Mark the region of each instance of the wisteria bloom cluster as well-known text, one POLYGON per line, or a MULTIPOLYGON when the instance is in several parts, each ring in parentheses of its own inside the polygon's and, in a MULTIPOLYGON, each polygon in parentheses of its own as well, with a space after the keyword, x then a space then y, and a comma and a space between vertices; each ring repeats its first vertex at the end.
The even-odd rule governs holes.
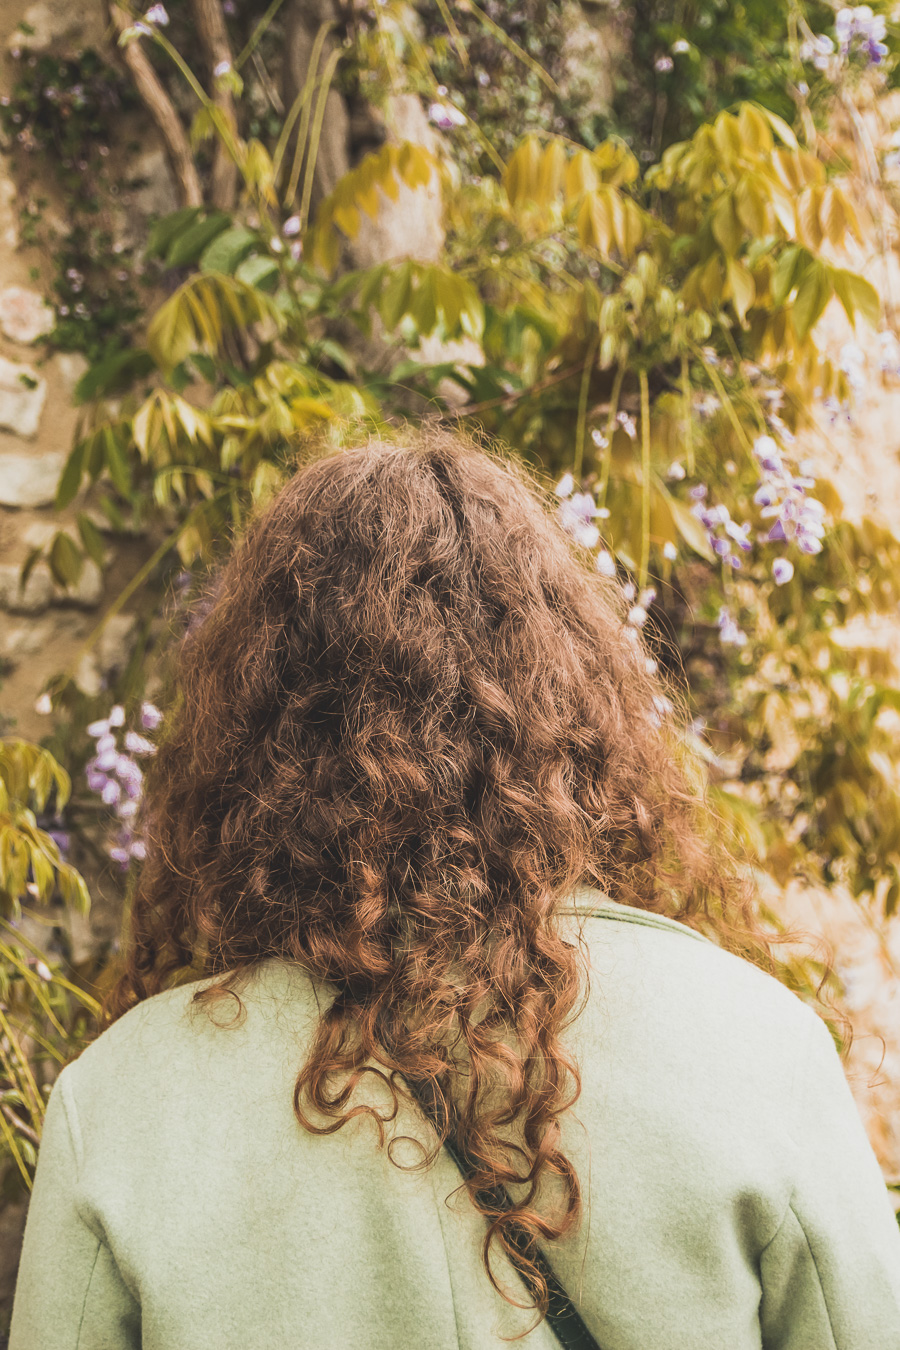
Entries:
MULTIPOLYGON (((137 760, 155 753, 155 745, 137 730, 125 729, 125 713, 122 705, 115 705, 108 716, 89 725, 86 731, 95 741, 95 754, 86 767, 86 783, 115 814, 119 826, 108 855, 125 870, 133 860, 145 857, 145 844, 134 827, 143 788, 143 772, 137 760)), ((161 713, 153 704, 145 702, 141 705, 140 722, 143 731, 155 731, 162 719, 161 713)))
MULTIPOLYGON (((754 443, 754 453, 760 465, 760 482, 753 499, 760 508, 760 517, 773 521, 764 539, 768 542, 792 542, 804 554, 816 554, 822 550, 825 508, 822 503, 807 495, 807 489, 815 486, 815 480, 804 471, 809 467, 804 464, 796 474, 785 464, 782 451, 771 436, 761 436, 754 443)), ((783 557, 773 564, 773 574, 777 584, 784 584, 793 574, 793 565, 783 557)))
POLYGON ((699 484, 688 491, 693 503, 692 512, 700 521, 706 530, 710 546, 715 554, 730 567, 737 569, 742 566, 742 561, 736 549, 746 553, 753 549, 749 537, 751 526, 749 522, 739 523, 733 520, 727 507, 723 504, 709 505, 707 501, 708 489, 705 484, 699 484))
POLYGON ((888 53, 888 48, 884 41, 886 34, 886 19, 881 15, 876 15, 868 4, 854 7, 843 7, 836 15, 834 40, 826 34, 813 35, 800 45, 800 59, 810 62, 817 70, 827 72, 832 67, 853 56, 861 56, 867 64, 879 64, 888 53))
POLYGON ((556 486, 555 492, 560 501, 558 512, 560 522, 568 534, 583 547, 589 549, 595 548, 600 541, 600 532, 594 520, 609 517, 609 510, 604 507, 598 507, 592 494, 588 492, 574 492, 575 483, 572 473, 566 473, 556 486))

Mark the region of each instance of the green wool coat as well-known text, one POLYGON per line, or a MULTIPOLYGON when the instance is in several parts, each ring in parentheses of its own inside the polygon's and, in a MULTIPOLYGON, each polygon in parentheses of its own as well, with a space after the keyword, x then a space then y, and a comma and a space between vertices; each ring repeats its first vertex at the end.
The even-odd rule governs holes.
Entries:
MULTIPOLYGON (((300 969, 272 960, 256 970, 242 995, 247 1015, 226 1028, 189 1004, 195 984, 159 994, 127 1013, 61 1074, 51 1094, 16 1292, 9 1350, 501 1350, 533 1321, 494 1292, 481 1265, 484 1221, 470 1204, 447 1153, 422 1171, 413 1142, 398 1142, 393 1166, 365 1117, 326 1137, 305 1132, 292 1113, 292 1092, 326 988, 314 986, 300 969)), ((603 1350, 900 1350, 900 1231, 829 1034, 815 1014, 775 980, 681 925, 580 890, 573 903, 596 908, 583 927, 591 967, 589 999, 567 1037, 583 1072, 581 1097, 563 1121, 563 1144, 584 1186, 584 1222, 546 1252, 603 1350)), ((427 1126, 411 1106, 402 1112, 394 1134, 427 1140, 427 1126)), ((517 1342, 528 1350, 559 1350, 546 1322, 517 1342)), ((521 1301, 516 1274, 497 1260, 497 1278, 521 1301)), ((357 1090, 382 1100, 368 1075, 357 1090)), ((214 1014, 220 1024, 233 1016, 228 1001, 214 1014)))

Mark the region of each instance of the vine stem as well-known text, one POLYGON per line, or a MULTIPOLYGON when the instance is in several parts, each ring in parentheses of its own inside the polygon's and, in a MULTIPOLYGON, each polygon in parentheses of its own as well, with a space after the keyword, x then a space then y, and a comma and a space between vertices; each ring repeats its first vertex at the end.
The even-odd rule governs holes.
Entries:
POLYGON ((601 475, 596 494, 599 505, 604 507, 611 465, 612 443, 625 369, 625 361, 620 361, 615 375, 610 397, 609 411, 607 419, 605 439, 606 439, 601 466, 601 475))
POLYGON ((650 533, 650 421, 649 384, 646 370, 642 368, 639 372, 641 415, 642 500, 641 551, 638 579, 640 589, 646 586, 649 563, 650 533))
POLYGON ((591 373, 597 348, 597 339, 595 335, 590 341, 584 365, 580 387, 577 420, 575 457, 573 469, 573 474, 576 484, 580 484, 583 468, 585 433, 586 429, 587 409, 591 373))

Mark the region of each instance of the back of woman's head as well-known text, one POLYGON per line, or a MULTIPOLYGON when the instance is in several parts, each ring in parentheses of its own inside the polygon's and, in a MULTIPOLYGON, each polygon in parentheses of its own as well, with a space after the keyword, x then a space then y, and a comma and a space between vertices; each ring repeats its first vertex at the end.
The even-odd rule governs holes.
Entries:
POLYGON ((577 1094, 578 1074, 560 1039, 584 989, 579 951, 558 924, 559 905, 580 882, 596 885, 613 898, 714 928, 736 949, 752 948, 752 922, 729 860, 713 856, 701 803, 680 767, 660 690, 613 582, 599 576, 563 533, 543 491, 525 471, 453 433, 428 430, 318 458, 300 470, 252 527, 219 578, 207 611, 185 638, 178 669, 179 700, 149 783, 146 810, 148 854, 133 901, 124 969, 107 1007, 113 1018, 184 970, 221 976, 273 956, 295 962, 336 989, 298 1079, 294 1106, 308 1129, 334 1130, 360 1109, 352 1094, 366 1064, 413 1079, 428 1079, 458 1113, 457 1140, 480 1167, 470 1192, 491 1219, 489 1236, 507 1242, 510 1219, 476 1194, 489 1185, 525 1180, 530 1188, 511 1216, 543 1238, 562 1234, 578 1217, 579 1183, 559 1146, 558 1117, 577 1094), (539 1179, 562 1178, 561 1212, 539 1217, 532 1204, 539 1179), (515 1125, 518 1149, 504 1141, 503 1126, 515 1125))

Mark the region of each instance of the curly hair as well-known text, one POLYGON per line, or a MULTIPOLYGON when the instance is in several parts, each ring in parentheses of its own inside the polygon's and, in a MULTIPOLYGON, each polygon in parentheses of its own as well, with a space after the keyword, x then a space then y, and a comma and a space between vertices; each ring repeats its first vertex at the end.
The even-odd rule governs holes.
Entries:
MULTIPOLYGON (((580 1183, 560 1144, 559 1118, 579 1095, 579 1073, 561 1038, 585 991, 580 951, 560 925, 560 910, 579 884, 594 885, 616 900, 679 918, 762 964, 768 952, 739 868, 717 843, 697 780, 683 761, 662 685, 626 615, 620 586, 599 574, 555 518, 550 491, 525 468, 457 433, 425 429, 310 459, 255 522, 221 573, 202 615, 183 641, 176 672, 180 696, 149 779, 145 803, 148 853, 131 904, 121 973, 104 1006, 107 1021, 190 972, 217 978, 197 1000, 232 992, 237 977, 272 956, 296 964, 334 988, 294 1087, 294 1113, 308 1130, 330 1133, 363 1111, 376 1118, 381 1139, 407 1085, 426 1082, 445 1109, 443 1131, 477 1167, 467 1189, 488 1220, 483 1256, 490 1279, 492 1242, 515 1255, 514 1226, 540 1240, 557 1238, 578 1224, 580 1183), (389 1086, 392 1114, 352 1100, 361 1076, 374 1071, 389 1086), (538 1182, 554 1176, 563 1199, 556 1214, 541 1214, 535 1203, 538 1182), (496 1187, 522 1184, 526 1193, 506 1212, 496 1201, 496 1187)), ((537 1269, 531 1271, 535 1307, 545 1313, 548 1293, 537 1269)))

